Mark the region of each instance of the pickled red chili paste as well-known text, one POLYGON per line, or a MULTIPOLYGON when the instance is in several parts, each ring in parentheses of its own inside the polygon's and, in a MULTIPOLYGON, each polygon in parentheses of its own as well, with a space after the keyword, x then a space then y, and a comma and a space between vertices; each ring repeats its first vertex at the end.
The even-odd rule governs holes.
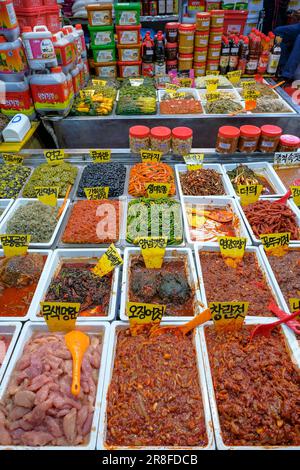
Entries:
POLYGON ((169 332, 153 337, 149 337, 149 329, 145 327, 133 337, 129 329, 119 331, 117 338, 117 345, 113 373, 107 396, 107 429, 106 446, 207 446, 207 438, 204 413, 197 366, 193 335, 179 336, 169 332))
POLYGON ((300 250, 292 249, 290 248, 288 252, 284 256, 280 257, 276 256, 268 256, 268 259, 280 288, 288 305, 290 298, 295 298, 300 297, 300 250))
POLYGON ((224 261, 221 254, 217 252, 210 252, 200 251, 199 253, 206 295, 208 302, 217 301, 221 302, 232 301, 244 301, 249 302, 248 315, 257 316, 273 316, 268 310, 268 306, 273 297, 264 275, 259 266, 256 257, 254 253, 245 253, 243 258, 237 268, 230 267, 224 261))
POLYGON ((258 336, 249 344, 250 334, 254 326, 244 326, 242 330, 233 332, 217 332, 214 327, 205 327, 205 333, 208 352, 223 440, 226 445, 252 446, 265 445, 274 445, 295 446, 300 445, 300 415, 299 411, 300 393, 300 376, 299 371, 293 364, 286 346, 284 338, 280 330, 276 329, 272 331, 268 337, 258 336))
POLYGON ((166 311, 167 316, 194 316, 194 293, 189 283, 187 269, 187 259, 181 256, 175 259, 168 260, 164 260, 162 267, 158 269, 147 269, 142 256, 132 256, 130 259, 129 284, 129 301, 156 304, 162 304, 167 306, 166 311))

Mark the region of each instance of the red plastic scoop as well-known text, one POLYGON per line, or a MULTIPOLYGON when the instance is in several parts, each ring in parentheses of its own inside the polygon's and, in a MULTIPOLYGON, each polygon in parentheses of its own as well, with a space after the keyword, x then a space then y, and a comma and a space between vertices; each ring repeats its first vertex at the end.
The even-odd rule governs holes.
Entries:
POLYGON ((210 309, 206 309, 191 320, 189 322, 182 324, 184 325, 172 326, 174 325, 161 326, 151 332, 151 337, 166 333, 170 331, 174 333, 175 334, 181 335, 181 334, 185 336, 188 332, 192 330, 198 326, 210 320, 211 318, 211 314, 210 309))
MULTIPOLYGON (((269 306, 269 310, 273 313, 280 319, 285 319, 288 314, 279 308, 276 304, 272 302, 269 306)), ((295 333, 300 335, 300 322, 296 320, 291 320, 286 323, 288 327, 292 329, 295 333)))
POLYGON ((265 324, 256 326, 253 330, 250 337, 250 343, 254 337, 258 335, 268 336, 273 329, 277 326, 286 323, 295 318, 295 317, 300 315, 300 310, 290 315, 286 315, 285 317, 280 320, 277 321, 269 324, 265 324))
MULTIPOLYGON (((278 203, 285 204, 289 198, 292 194, 291 189, 289 189, 285 195, 279 199, 275 201, 274 200, 274 204, 280 204, 278 203)), ((296 179, 291 186, 300 186, 300 179, 296 179)))

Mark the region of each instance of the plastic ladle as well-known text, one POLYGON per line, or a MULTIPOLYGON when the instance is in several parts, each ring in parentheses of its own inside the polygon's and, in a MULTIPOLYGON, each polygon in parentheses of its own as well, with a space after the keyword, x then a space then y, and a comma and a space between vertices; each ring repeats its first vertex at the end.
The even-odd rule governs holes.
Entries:
MULTIPOLYGON (((290 188, 285 195, 279 199, 273 202, 275 204, 286 204, 287 201, 292 194, 292 192, 290 188)), ((300 186, 300 179, 296 179, 291 186, 300 186)))
POLYGON ((210 309, 206 309, 198 315, 188 322, 182 325, 176 326, 162 326, 157 328, 152 331, 150 336, 155 336, 169 332, 174 332, 174 334, 181 335, 186 335, 187 333, 195 328, 200 325, 210 320, 211 318, 211 314, 210 309))
POLYGON ((223 210, 213 210, 209 211, 207 210, 202 210, 192 209, 187 211, 194 216, 205 217, 220 223, 227 223, 233 220, 233 214, 227 211, 223 210))
POLYGON ((268 336, 273 329, 277 326, 287 323, 291 320, 292 320, 297 316, 299 316, 300 312, 300 310, 290 315, 287 315, 283 318, 275 322, 268 324, 262 324, 255 327, 252 332, 250 338, 250 343, 254 337, 258 335, 268 336))
MULTIPOLYGON (((280 319, 285 319, 288 314, 279 308, 276 304, 272 302, 269 306, 268 309, 273 313, 280 319)), ((286 323, 288 327, 292 329, 295 333, 300 335, 300 322, 296 320, 291 320, 286 323)))
POLYGON ((71 353, 73 361, 72 380, 71 392, 74 396, 78 396, 80 392, 80 378, 82 361, 85 353, 90 344, 90 340, 88 336, 80 331, 75 330, 70 332, 65 335, 65 341, 67 346, 71 353))

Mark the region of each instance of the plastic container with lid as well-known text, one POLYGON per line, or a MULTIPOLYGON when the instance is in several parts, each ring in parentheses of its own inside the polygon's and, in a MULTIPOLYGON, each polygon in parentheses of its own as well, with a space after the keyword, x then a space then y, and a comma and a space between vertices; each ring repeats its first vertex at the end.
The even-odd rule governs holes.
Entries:
POLYGON ((23 47, 20 38, 12 42, 7 42, 4 36, 0 36, 0 80, 5 81, 18 81, 23 79, 25 73, 28 71, 28 66, 23 47))
POLYGON ((140 150, 145 150, 150 148, 150 128, 146 126, 140 125, 136 125, 138 126, 134 126, 129 129, 129 137, 130 149, 132 153, 136 154, 140 154, 140 150))
POLYGON ((52 40, 54 47, 58 64, 60 66, 67 68, 72 69, 74 61, 73 46, 68 39, 63 33, 64 32, 60 31, 52 36, 52 40))
POLYGON ((5 83, 5 101, 2 103, 0 103, 0 109, 2 113, 8 116, 13 116, 19 112, 26 115, 30 119, 34 119, 36 116, 32 99, 29 86, 27 80, 17 82, 9 82, 5 83))
POLYGON ((140 33, 141 27, 140 25, 138 26, 116 26, 116 30, 118 42, 119 45, 138 45, 140 42, 140 33))
POLYGON ((261 135, 259 143, 259 147, 258 149, 262 152, 266 153, 273 152, 276 150, 280 140, 280 136, 282 135, 282 130, 279 126, 271 125, 265 125, 261 127, 261 135))
POLYGON ((259 127, 251 125, 245 125, 240 127, 240 136, 238 146, 239 151, 244 152, 255 152, 257 148, 261 132, 261 130, 259 127))
POLYGON ((210 13, 208 12, 198 12, 196 15, 196 31, 207 31, 208 33, 210 26, 210 13))
POLYGON ((121 78, 134 77, 140 76, 141 66, 142 61, 130 62, 126 62, 118 61, 119 73, 119 74, 121 78))
POLYGON ((46 8, 42 8, 38 7, 40 8, 27 8, 29 9, 21 8, 17 10, 16 11, 18 16, 19 26, 21 30, 21 34, 23 32, 26 27, 34 28, 34 26, 46 26, 50 30, 48 27, 47 22, 47 15, 46 8))
POLYGON ((166 37, 167 42, 172 43, 177 43, 178 41, 178 29, 180 25, 179 23, 166 23, 165 27, 165 31, 166 37))
POLYGON ((117 64, 116 62, 112 62, 110 63, 94 64, 95 74, 97 77, 112 78, 116 78, 117 76, 117 64))
POLYGON ((55 33, 59 31, 61 27, 60 13, 60 9, 59 5, 55 5, 46 7, 46 19, 47 23, 46 23, 49 30, 53 33, 55 33))
POLYGON ((87 5, 86 8, 88 15, 88 21, 91 27, 92 26, 111 26, 112 24, 112 4, 90 4, 92 5, 87 5))
POLYGON ((166 64, 166 73, 168 73, 173 70, 176 71, 177 71, 178 67, 178 62, 177 60, 169 61, 167 59, 166 64))
POLYGON ((102 27, 98 26, 93 27, 89 25, 88 24, 88 28, 90 33, 91 41, 91 45, 96 46, 108 46, 106 47, 114 46, 114 27, 112 26, 104 26, 102 27))
POLYGON ((218 28, 222 27, 223 29, 224 19, 225 14, 224 10, 212 10, 210 11, 211 19, 211 28, 218 28))
POLYGON ((219 128, 217 139, 216 150, 219 153, 230 154, 236 152, 239 138, 240 132, 239 128, 232 126, 223 126, 219 128))
POLYGON ((219 61, 218 59, 216 60, 207 60, 206 65, 206 70, 207 74, 208 74, 213 71, 218 71, 219 69, 219 61))
POLYGON ((194 62, 193 68, 194 68, 195 77, 198 77, 205 76, 206 72, 206 61, 202 62, 194 62))
POLYGON ((52 35, 46 26, 35 26, 32 31, 31 27, 26 27, 23 29, 22 38, 28 63, 31 69, 36 70, 42 70, 48 67, 57 67, 57 61, 54 46, 52 40, 52 35))
POLYGON ((210 30, 209 41, 209 45, 217 45, 221 44, 222 40, 222 38, 223 28, 211 28, 210 30))
POLYGON ((85 41, 84 32, 81 24, 75 24, 75 28, 79 36, 81 43, 81 54, 86 53, 86 45, 85 41))
POLYGON ((208 32, 196 31, 195 36, 195 47, 199 48, 203 47, 208 48, 209 34, 208 32))
POLYGON ((300 147, 300 138, 296 136, 292 135, 285 134, 280 137, 280 138, 278 150, 280 152, 297 152, 300 147))
POLYGON ((207 56, 208 60, 219 60, 221 51, 221 44, 219 45, 210 45, 208 50, 208 54, 207 56))
POLYGON ((116 61, 116 54, 115 47, 97 46, 91 46, 91 47, 93 54, 94 62, 99 63, 108 62, 112 62, 116 61))
POLYGON ((192 54, 194 46, 195 26, 194 24, 181 24, 179 27, 179 49, 184 48, 189 48, 189 49, 192 54))
POLYGON ((20 31, 17 17, 15 12, 13 0, 0 0, 0 35, 3 35, 7 41, 13 42, 19 37, 20 31))
POLYGON ((206 7, 206 11, 216 10, 220 9, 221 5, 221 1, 207 0, 205 1, 206 7))
POLYGON ((178 43, 172 42, 174 43, 171 43, 167 42, 165 47, 166 55, 167 60, 171 60, 172 61, 177 59, 178 47, 178 43))
POLYGON ((141 57, 141 44, 137 45, 119 45, 117 46, 118 50, 118 56, 120 61, 126 61, 130 62, 139 61, 141 57))
POLYGON ((80 57, 81 56, 77 54, 77 45, 76 43, 77 39, 75 33, 74 35, 73 27, 69 25, 68 26, 64 26, 62 29, 62 31, 65 37, 69 42, 71 46, 71 48, 73 60, 74 64, 80 57))
POLYGON ((192 147, 193 135, 193 130, 187 127, 177 127, 172 129, 172 149, 174 154, 177 155, 182 155, 180 156, 188 155, 191 151, 192 147))
POLYGON ((153 150, 162 152, 163 155, 169 153, 171 146, 171 130, 167 127, 162 126, 158 126, 151 129, 150 134, 151 149, 153 150))
POLYGON ((179 53, 182 54, 193 54, 194 50, 194 47, 187 47, 179 46, 179 53))
POLYGON ((207 48, 203 47, 201 48, 195 48, 194 51, 194 62, 206 62, 207 54, 207 48))
POLYGON ((14 6, 16 10, 20 8, 34 8, 43 6, 43 0, 13 0, 14 6))
POLYGON ((193 54, 179 54, 178 61, 178 69, 179 71, 183 71, 192 69, 193 65, 193 54))
POLYGON ((131 26, 140 24, 140 19, 141 3, 136 2, 134 3, 115 3, 115 17, 116 25, 125 26, 131 26))

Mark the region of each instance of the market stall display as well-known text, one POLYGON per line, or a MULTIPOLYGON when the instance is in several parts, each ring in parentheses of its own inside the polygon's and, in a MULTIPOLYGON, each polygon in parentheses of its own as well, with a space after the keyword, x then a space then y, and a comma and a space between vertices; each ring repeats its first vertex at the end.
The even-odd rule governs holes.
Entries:
POLYGON ((69 185, 73 186, 75 182, 78 173, 78 169, 77 167, 66 162, 53 166, 46 163, 42 164, 35 168, 31 176, 25 186, 22 193, 22 197, 27 198, 36 198, 36 187, 58 187, 58 197, 63 197, 66 195, 69 185))
POLYGON ((81 116, 80 115, 96 116, 107 115, 112 113, 117 93, 118 83, 112 80, 101 80, 99 85, 98 80, 94 80, 84 88, 75 99, 69 115, 81 116))
POLYGON ((201 113, 203 112, 201 103, 199 97, 194 93, 192 89, 190 90, 183 91, 180 89, 174 93, 170 93, 164 92, 160 95, 160 114, 188 114, 201 113))
POLYGON ((94 164, 92 163, 85 166, 82 173, 77 190, 77 197, 81 198, 85 198, 86 196, 84 188, 101 187, 109 187, 108 197, 118 197, 123 195, 125 190, 126 168, 123 164, 115 162, 110 163, 100 164, 94 164))
POLYGON ((225 165, 226 172, 235 191, 237 190, 238 185, 263 185, 262 196, 272 196, 277 193, 278 183, 276 188, 276 181, 274 178, 274 174, 271 167, 267 162, 265 163, 237 164, 229 165, 225 165))
POLYGON ((225 195, 226 193, 223 182, 222 174, 217 171, 217 169, 211 168, 201 168, 194 171, 179 171, 179 176, 181 188, 183 195, 194 196, 210 196, 225 195))
POLYGON ((173 197, 176 193, 175 181, 174 172, 172 168, 168 164, 159 162, 146 162, 142 163, 139 163, 133 166, 130 170, 128 188, 128 192, 130 195, 135 197, 146 196, 147 192, 145 184, 148 183, 170 183, 170 188, 169 195, 173 197))
POLYGON ((26 166, 14 164, 0 164, 0 198, 3 199, 16 198, 19 194, 27 180, 32 171, 32 168, 26 166))

